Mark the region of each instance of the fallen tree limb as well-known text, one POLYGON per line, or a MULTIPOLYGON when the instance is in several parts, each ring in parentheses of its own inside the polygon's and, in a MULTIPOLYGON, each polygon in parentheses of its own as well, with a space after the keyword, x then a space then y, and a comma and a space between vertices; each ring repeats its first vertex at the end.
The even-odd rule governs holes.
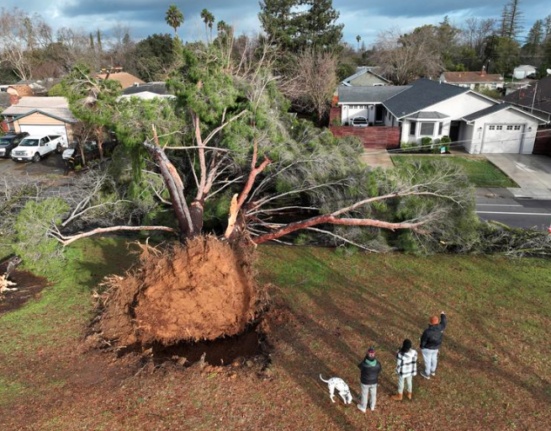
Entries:
POLYGON ((64 247, 80 239, 100 234, 113 232, 124 231, 163 231, 178 234, 178 231, 172 228, 163 226, 113 226, 115 227, 99 228, 86 232, 71 236, 65 236, 51 232, 51 236, 58 240, 64 247))

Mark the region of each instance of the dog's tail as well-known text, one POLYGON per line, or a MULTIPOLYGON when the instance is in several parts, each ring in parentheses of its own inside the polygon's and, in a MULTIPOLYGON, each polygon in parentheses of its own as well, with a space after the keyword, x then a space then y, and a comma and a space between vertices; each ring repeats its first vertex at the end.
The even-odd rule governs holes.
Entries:
POLYGON ((329 381, 328 380, 324 380, 321 374, 320 373, 320 378, 323 382, 328 383, 329 381))

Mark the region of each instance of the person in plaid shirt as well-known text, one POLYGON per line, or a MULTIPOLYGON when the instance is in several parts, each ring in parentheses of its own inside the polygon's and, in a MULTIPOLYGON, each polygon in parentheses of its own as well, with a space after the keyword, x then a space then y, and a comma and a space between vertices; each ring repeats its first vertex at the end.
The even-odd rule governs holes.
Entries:
POLYGON ((407 386, 407 397, 410 401, 412 398, 412 389, 413 377, 417 375, 417 363, 418 355, 415 350, 411 348, 412 344, 410 340, 406 339, 403 343, 402 348, 398 350, 396 355, 397 361, 396 372, 398 376, 398 393, 391 398, 397 401, 401 401, 403 398, 404 382, 407 386))

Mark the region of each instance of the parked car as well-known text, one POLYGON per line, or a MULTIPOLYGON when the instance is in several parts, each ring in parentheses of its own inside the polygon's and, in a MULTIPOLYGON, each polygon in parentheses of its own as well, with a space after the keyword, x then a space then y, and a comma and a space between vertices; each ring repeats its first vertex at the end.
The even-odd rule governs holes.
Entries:
POLYGON ((9 133, 5 135, 0 137, 0 158, 8 158, 10 155, 12 150, 18 146, 22 139, 30 135, 26 132, 21 133, 9 133))
MULTIPOLYGON (((83 164, 82 155, 83 152, 86 163, 100 158, 100 154, 98 145, 96 141, 86 141, 84 142, 74 143, 71 147, 63 152, 62 157, 68 168, 72 169, 83 164)), ((103 148, 104 156, 110 156, 117 143, 118 142, 113 141, 109 142, 103 142, 103 148)))
POLYGON ((50 153, 55 152, 60 144, 64 141, 61 136, 57 135, 44 136, 42 135, 37 135, 35 136, 29 136, 23 139, 16 148, 12 149, 11 156, 12 160, 17 161, 29 161, 38 162, 45 156, 50 153))
POLYGON ((367 118, 363 117, 354 117, 351 122, 353 127, 368 127, 368 123, 367 118))

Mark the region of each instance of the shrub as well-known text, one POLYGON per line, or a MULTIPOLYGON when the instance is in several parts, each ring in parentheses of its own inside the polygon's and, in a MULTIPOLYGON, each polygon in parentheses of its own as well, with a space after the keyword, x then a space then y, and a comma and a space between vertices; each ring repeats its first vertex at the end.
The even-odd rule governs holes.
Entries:
POLYGON ((62 200, 58 198, 51 198, 39 203, 34 201, 28 202, 18 215, 15 223, 16 241, 13 247, 15 253, 22 258, 25 263, 35 270, 41 271, 45 269, 51 259, 61 256, 61 251, 58 241, 49 236, 49 231, 52 225, 58 225, 61 221, 61 216, 70 209, 67 204, 62 200))

